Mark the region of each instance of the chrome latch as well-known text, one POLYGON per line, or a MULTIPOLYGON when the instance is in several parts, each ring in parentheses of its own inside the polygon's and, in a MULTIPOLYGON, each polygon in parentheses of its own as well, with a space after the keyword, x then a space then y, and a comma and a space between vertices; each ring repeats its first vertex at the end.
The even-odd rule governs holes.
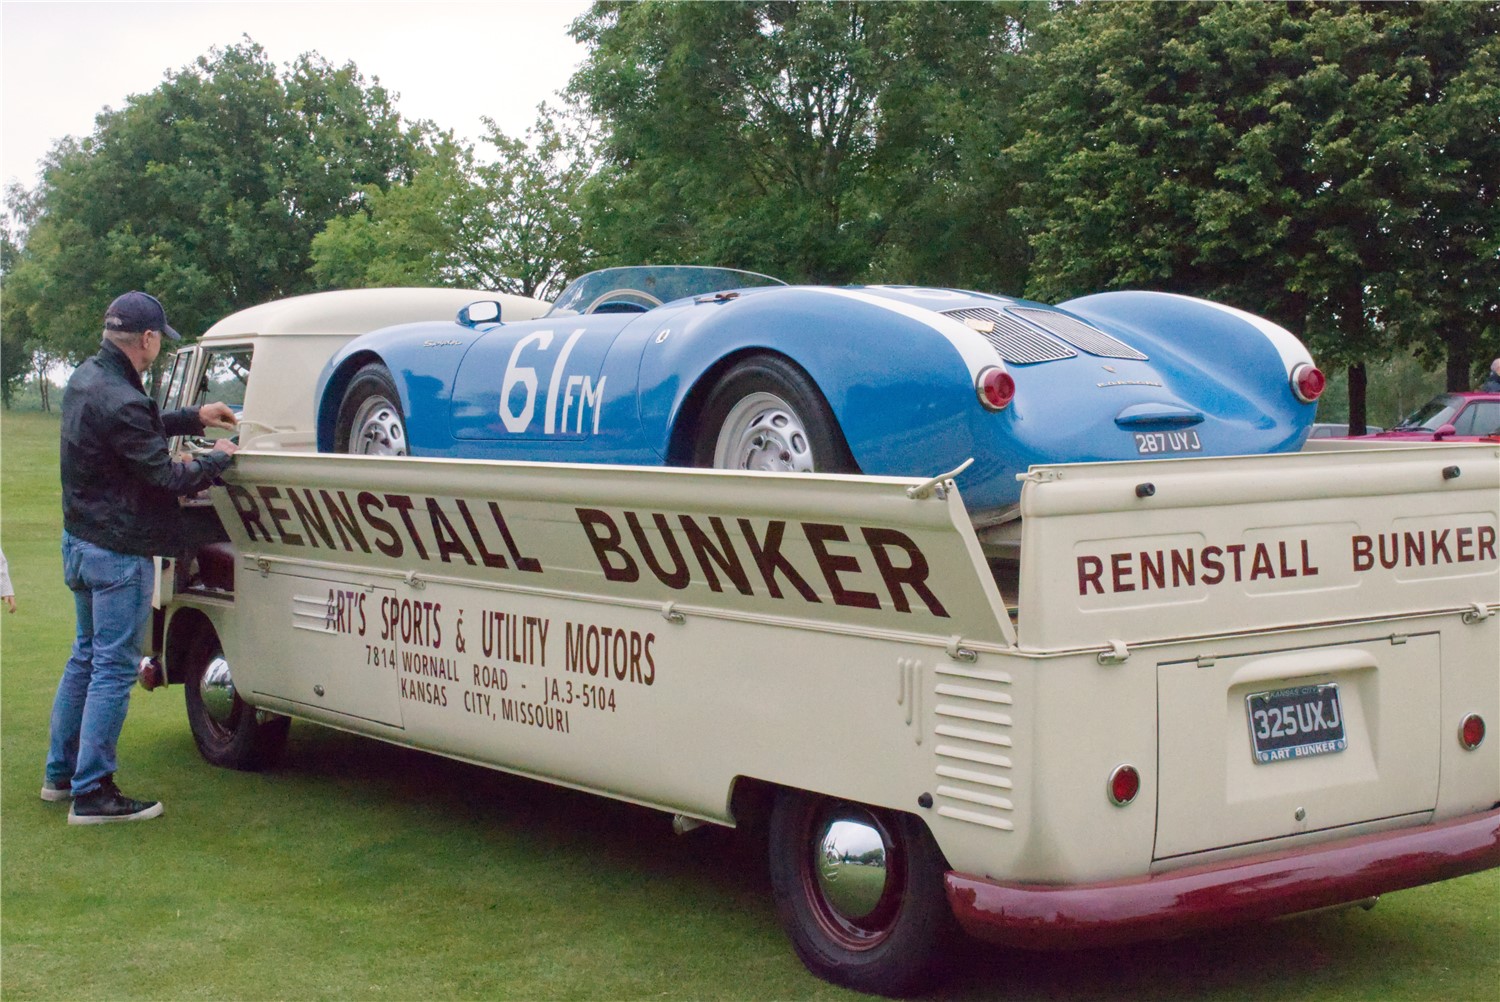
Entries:
POLYGON ((973 464, 974 458, 970 457, 959 466, 948 472, 932 478, 918 485, 907 488, 906 493, 909 498, 915 500, 921 500, 935 493, 941 499, 946 499, 946 485, 973 464))
POLYGON ((1475 601, 1462 613, 1462 622, 1467 625, 1474 625, 1487 619, 1494 614, 1488 607, 1475 601))
POLYGON ((963 646, 961 637, 955 635, 950 638, 945 650, 949 657, 956 661, 964 663, 973 663, 977 661, 977 652, 970 648, 963 646))
POLYGON ((1130 658, 1130 651, 1124 642, 1117 640, 1109 640, 1110 650, 1099 652, 1096 657, 1099 664, 1105 666, 1111 666, 1125 663, 1130 658))

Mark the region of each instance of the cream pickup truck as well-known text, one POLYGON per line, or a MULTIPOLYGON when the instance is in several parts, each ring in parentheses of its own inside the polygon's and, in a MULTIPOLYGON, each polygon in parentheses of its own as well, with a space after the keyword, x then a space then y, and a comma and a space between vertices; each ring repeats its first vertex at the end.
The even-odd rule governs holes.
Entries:
POLYGON ((1007 947, 1070 948, 1168 936, 1334 905, 1500 865, 1500 745, 1485 736, 1500 718, 1500 448, 1488 444, 1329 449, 1285 455, 1033 467, 1025 477, 1018 518, 979 539, 964 510, 961 472, 930 480, 315 454, 308 450, 311 381, 330 338, 292 302, 274 332, 232 318, 181 356, 165 404, 190 404, 218 380, 222 346, 239 337, 247 372, 240 456, 210 500, 227 539, 163 566, 157 641, 170 681, 185 685, 191 729, 205 758, 224 767, 257 768, 275 761, 292 717, 669 812, 679 829, 766 820, 776 909, 797 953, 817 975, 866 992, 915 991, 957 929, 1007 947))

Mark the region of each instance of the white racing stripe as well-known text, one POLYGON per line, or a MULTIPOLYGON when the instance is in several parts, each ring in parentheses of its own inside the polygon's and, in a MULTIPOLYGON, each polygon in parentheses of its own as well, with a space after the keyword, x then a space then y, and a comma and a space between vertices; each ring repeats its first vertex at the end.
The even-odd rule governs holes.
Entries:
POLYGON ((1264 318, 1228 305, 1174 293, 1160 293, 1187 300, 1225 312, 1255 327, 1269 340, 1280 356, 1289 376, 1297 365, 1304 363, 1312 364, 1313 360, 1306 348, 1295 335, 1278 325, 1264 318))
MULTIPOLYGON (((938 312, 895 299, 853 289, 818 287, 810 291, 838 296, 885 309, 924 324, 947 340, 959 354, 968 368, 972 379, 976 379, 983 369, 998 366, 1004 369, 1004 363, 994 346, 980 334, 965 325, 938 312)), ((944 296, 953 298, 953 307, 958 308, 972 301, 972 297, 954 292, 944 296)), ((920 290, 928 295, 944 290, 920 290)))

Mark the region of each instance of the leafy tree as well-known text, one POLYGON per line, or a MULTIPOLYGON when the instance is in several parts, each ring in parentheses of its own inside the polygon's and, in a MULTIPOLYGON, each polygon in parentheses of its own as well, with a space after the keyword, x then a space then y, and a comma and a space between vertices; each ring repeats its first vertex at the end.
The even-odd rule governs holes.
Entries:
POLYGON ((1497 4, 1085 4, 1061 13, 1042 28, 1030 57, 1036 85, 1022 105, 1035 129, 1011 149, 1027 176, 1018 213, 1031 238, 1033 295, 1060 296, 1109 287, 1157 285, 1232 302, 1276 319, 1306 337, 1324 358, 1349 365, 1351 424, 1364 425, 1363 364, 1404 343, 1446 347, 1466 362, 1461 343, 1486 326, 1492 332, 1497 279, 1494 146, 1499 115, 1495 114, 1497 4), (1440 316, 1461 326, 1437 330, 1440 316))
POLYGON ((1027 123, 1018 112, 1018 96, 1026 91, 1028 63, 1022 58, 1034 30, 1052 14, 1050 4, 1031 2, 934 4, 902 4, 889 26, 896 46, 903 53, 880 99, 880 142, 871 180, 886 229, 867 276, 871 279, 1019 293, 1025 289, 1028 251, 1020 224, 1010 211, 1018 201, 1019 170, 1006 151, 1023 136, 1027 123))
POLYGON ((876 137, 875 99, 890 71, 880 5, 813 3, 600 3, 574 23, 573 34, 592 49, 571 90, 605 128, 605 167, 586 191, 588 238, 607 262, 681 261, 753 267, 796 278, 838 280, 857 275, 871 256, 879 227, 860 179, 869 167, 876 137))
POLYGON ((590 169, 590 137, 579 121, 564 118, 544 105, 527 143, 508 137, 489 119, 485 141, 498 151, 493 163, 477 163, 473 150, 445 138, 407 184, 367 189, 366 211, 333 219, 313 241, 313 273, 323 286, 457 285, 482 287, 549 299, 586 261, 577 209, 578 192, 590 169))
POLYGON ((6 189, 6 214, 0 217, 0 401, 7 409, 11 406, 14 394, 30 367, 31 361, 27 343, 31 336, 29 324, 24 311, 12 309, 13 297, 9 295, 13 273, 20 259, 20 249, 13 235, 13 220, 25 213, 26 192, 21 186, 13 184, 6 189))
POLYGON ((351 63, 337 69, 313 54, 303 55, 280 74, 260 47, 248 41, 212 51, 147 94, 132 96, 123 109, 100 113, 92 136, 60 140, 47 158, 7 312, 21 310, 39 340, 75 361, 96 347, 103 308, 120 291, 142 287, 163 299, 175 328, 192 333, 238 307, 314 289, 309 271, 311 239, 329 219, 361 211, 369 191, 408 177, 425 131, 404 125, 383 88, 366 82, 351 63))
POLYGON ((14 392, 28 376, 34 378, 42 410, 51 410, 49 371, 64 358, 58 347, 39 334, 26 308, 25 303, 36 301, 49 276, 24 253, 17 236, 35 221, 39 211, 37 195, 12 182, 5 191, 6 212, 0 223, 0 397, 7 408, 12 404, 14 392))
POLYGON ((796 280, 837 282, 865 278, 1014 287, 1023 275, 1026 250, 1006 210, 1013 200, 1014 174, 995 154, 1012 141, 1016 57, 1031 23, 1048 15, 1047 3, 923 3, 743 2, 707 4, 597 2, 572 28, 591 51, 570 92, 604 126, 603 167, 586 189, 586 237, 606 262, 683 261, 741 266, 796 280))

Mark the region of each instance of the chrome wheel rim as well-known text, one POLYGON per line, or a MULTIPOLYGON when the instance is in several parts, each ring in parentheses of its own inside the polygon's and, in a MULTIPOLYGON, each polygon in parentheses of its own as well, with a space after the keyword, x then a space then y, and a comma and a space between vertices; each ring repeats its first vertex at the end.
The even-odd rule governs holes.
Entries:
POLYGON ((829 908, 853 924, 868 919, 876 910, 884 898, 887 880, 887 849, 878 828, 857 820, 845 818, 830 822, 815 845, 818 886, 829 908))
POLYGON ((383 396, 375 394, 361 404, 354 417, 348 451, 354 454, 392 456, 406 456, 408 451, 403 422, 399 408, 383 396))
POLYGON ((835 809, 815 812, 811 819, 806 846, 809 854, 803 876, 814 918, 825 935, 845 949, 860 951, 872 949, 888 939, 900 909, 905 862, 900 849, 882 823, 868 810, 846 803, 835 809))
POLYGON ((745 397, 735 404, 724 420, 715 446, 714 463, 715 468, 787 472, 812 472, 815 468, 815 460, 804 421, 784 399, 767 392, 756 392, 745 397))
POLYGON ((223 728, 228 728, 235 714, 236 694, 230 668, 226 658, 221 654, 211 659, 199 682, 199 694, 205 711, 213 722, 223 728))

